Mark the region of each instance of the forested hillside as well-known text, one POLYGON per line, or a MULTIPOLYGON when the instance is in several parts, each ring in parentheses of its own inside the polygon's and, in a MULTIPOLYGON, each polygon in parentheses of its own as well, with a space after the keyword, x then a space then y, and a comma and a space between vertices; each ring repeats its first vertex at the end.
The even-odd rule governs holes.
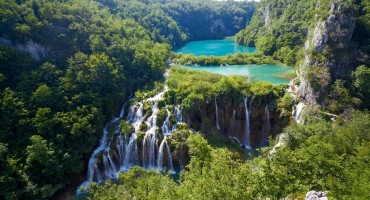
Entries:
POLYGON ((368 82, 369 71, 370 37, 370 5, 369 1, 287 1, 283 0, 275 1, 264 0, 257 5, 255 14, 247 27, 235 36, 238 43, 257 47, 261 52, 296 68, 300 82, 296 82, 299 86, 300 92, 299 96, 308 104, 325 108, 332 112, 344 112, 346 106, 338 107, 339 104, 350 104, 364 108, 369 108, 368 93, 362 90, 368 86, 357 84, 368 82), (352 99, 345 95, 348 93, 355 94, 356 99, 352 99))
MULTIPOLYGON (((120 173, 118 178, 114 181, 103 184, 93 183, 87 188, 87 197, 95 199, 224 199, 291 199, 317 199, 325 195, 331 199, 369 199, 370 171, 366 164, 370 161, 369 146, 370 136, 368 83, 370 79, 369 60, 369 3, 365 1, 277 1, 263 0, 257 4, 255 15, 243 30, 236 35, 236 40, 240 43, 257 47, 260 54, 217 57, 197 57, 190 55, 177 55, 176 60, 180 63, 221 64, 220 60, 237 63, 236 59, 246 62, 263 62, 267 59, 276 59, 288 65, 294 66, 297 76, 288 86, 273 87, 269 84, 250 82, 239 76, 225 78, 215 75, 173 68, 167 81, 169 89, 165 94, 164 100, 158 100, 159 114, 163 121, 166 111, 170 119, 175 115, 166 105, 174 106, 180 105, 185 124, 161 141, 169 141, 173 159, 182 160, 182 155, 187 153, 191 160, 184 166, 179 180, 174 179, 169 175, 136 167, 125 173, 120 173), (275 115, 284 128, 274 140, 270 137, 269 146, 260 145, 258 156, 251 159, 241 147, 248 147, 245 138, 235 134, 237 129, 247 134, 254 132, 250 139, 259 141, 267 127, 278 129, 280 124, 275 121, 275 115), (261 124, 260 132, 252 129, 261 124), (250 121, 253 125, 247 123, 253 115, 255 119, 250 121), (263 123, 266 118, 272 123, 263 123), (320 191, 309 195, 312 190, 320 191), (227 116, 221 121, 220 115, 227 116)), ((141 125, 138 135, 140 141, 147 127, 141 125)), ((143 101, 143 107, 150 109, 147 102, 143 101)))
POLYGON ((147 1, 99 1, 77 0, 58 1, 38 0, 17 1, 13 0, 0 0, 0 163, 0 198, 13 199, 48 199, 70 184, 75 189, 84 179, 87 161, 102 132, 104 123, 118 113, 124 102, 128 100, 136 90, 145 86, 149 87, 156 81, 162 80, 165 69, 165 62, 169 57, 171 48, 182 44, 188 40, 219 38, 234 34, 250 19, 254 8, 252 3, 231 3, 227 7, 225 2, 213 3, 183 0, 163 2, 147 1), (197 30, 194 26, 202 27, 197 30))
POLYGON ((0 0, 0 199, 225 199, 303 199, 309 190, 327 191, 327 197, 335 199, 370 199, 370 114, 370 2, 366 0, 333 1, 325 0, 263 0, 255 2, 192 0, 0 0), (266 82, 257 82, 246 76, 225 76, 185 69, 171 65, 170 62, 206 65, 221 65, 283 63, 294 68, 295 74, 289 84, 273 84, 266 82), (194 40, 220 39, 234 35, 237 43, 257 47, 257 53, 239 53, 216 57, 173 54, 171 50, 194 40))

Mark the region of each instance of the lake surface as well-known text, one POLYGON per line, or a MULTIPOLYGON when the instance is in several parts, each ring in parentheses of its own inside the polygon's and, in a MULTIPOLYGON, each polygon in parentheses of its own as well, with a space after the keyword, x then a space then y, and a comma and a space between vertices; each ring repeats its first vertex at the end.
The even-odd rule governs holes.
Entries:
POLYGON ((256 81, 266 81, 270 82, 274 84, 288 84, 290 80, 277 77, 275 76, 284 74, 293 71, 293 69, 289 67, 286 67, 274 65, 241 65, 219 66, 190 66, 180 65, 181 67, 189 69, 207 71, 207 72, 219 74, 228 76, 229 75, 238 75, 247 76, 256 81))
POLYGON ((221 40, 207 40, 195 41, 186 43, 186 45, 180 48, 175 50, 176 53, 189 54, 193 54, 196 56, 222 56, 230 54, 235 54, 238 52, 247 53, 251 53, 256 51, 256 48, 252 47, 249 47, 236 44, 234 40, 232 39, 225 39, 221 40))

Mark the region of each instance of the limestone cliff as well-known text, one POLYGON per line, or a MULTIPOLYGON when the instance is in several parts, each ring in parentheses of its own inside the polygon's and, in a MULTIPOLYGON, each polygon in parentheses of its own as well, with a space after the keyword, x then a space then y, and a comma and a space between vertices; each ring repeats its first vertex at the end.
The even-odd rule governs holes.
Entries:
POLYGON ((23 43, 14 43, 8 39, 4 37, 1 37, 0 40, 0 45, 3 45, 12 47, 19 51, 21 51, 29 54, 34 60, 39 61, 47 57, 50 51, 50 49, 39 44, 31 40, 29 40, 23 43))
MULTIPOLYGON (((323 100, 327 94, 328 88, 332 80, 339 79, 345 77, 350 69, 349 64, 351 56, 350 48, 352 35, 355 27, 355 18, 353 17, 354 13, 340 6, 340 4, 336 2, 331 2, 327 18, 323 20, 317 19, 314 27, 309 30, 309 34, 304 47, 304 61, 299 65, 297 74, 300 79, 300 98, 309 104, 315 106, 323 104, 323 100)), ((320 8, 320 3, 316 5, 320 8)))

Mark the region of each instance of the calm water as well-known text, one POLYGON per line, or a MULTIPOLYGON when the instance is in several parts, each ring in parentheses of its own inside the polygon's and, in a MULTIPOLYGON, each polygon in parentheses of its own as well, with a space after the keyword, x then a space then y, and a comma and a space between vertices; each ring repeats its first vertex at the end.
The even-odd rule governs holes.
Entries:
POLYGON ((175 50, 176 53, 190 54, 194 54, 196 56, 221 56, 229 54, 234 54, 238 52, 251 53, 256 51, 256 48, 252 47, 249 47, 236 44, 233 39, 225 39, 221 40, 209 40, 195 41, 187 43, 186 45, 180 48, 175 50))
POLYGON ((238 75, 247 76, 256 81, 266 81, 270 82, 274 84, 283 84, 290 83, 288 79, 279 78, 274 76, 287 73, 292 71, 292 68, 288 67, 284 67, 275 65, 234 65, 219 67, 221 66, 186 66, 182 65, 180 66, 189 69, 200 70, 218 74, 227 75, 238 75))

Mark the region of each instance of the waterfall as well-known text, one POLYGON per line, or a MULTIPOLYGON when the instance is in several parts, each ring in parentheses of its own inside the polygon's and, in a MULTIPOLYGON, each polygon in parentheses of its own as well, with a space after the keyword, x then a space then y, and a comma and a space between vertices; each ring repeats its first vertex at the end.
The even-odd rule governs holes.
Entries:
POLYGON ((216 126, 219 131, 220 129, 219 124, 219 120, 218 109, 216 97, 215 98, 215 102, 216 116, 216 126))
POLYGON ((167 116, 162 126, 162 134, 165 136, 171 133, 173 131, 170 128, 170 118, 171 114, 169 110, 168 110, 166 106, 167 116))
POLYGON ((124 104, 121 109, 119 117, 120 119, 123 118, 124 114, 125 109, 124 111, 125 104, 124 104))
POLYGON ((180 105, 179 105, 175 107, 175 110, 177 122, 182 122, 182 117, 183 119, 182 114, 180 109, 180 105))
POLYGON ((265 109, 264 114, 264 118, 263 131, 262 135, 263 134, 261 138, 261 147, 263 146, 267 146, 268 144, 268 137, 270 133, 271 128, 270 125, 270 117, 268 108, 268 104, 267 103, 265 109))
MULTIPOLYGON (((245 124, 245 136, 244 143, 245 147, 249 149, 251 148, 250 145, 250 114, 248 108, 248 103, 247 105, 248 99, 248 97, 245 97, 244 100, 244 104, 246 117, 245 124)), ((252 102, 252 99, 251 100, 252 102)))
POLYGON ((228 134, 229 137, 234 137, 235 128, 236 120, 236 112, 234 108, 232 116, 230 120, 230 122, 228 134))
POLYGON ((147 119, 146 123, 148 127, 148 131, 146 132, 143 141, 142 150, 143 156, 142 154, 143 160, 143 167, 146 168, 155 168, 155 151, 157 144, 157 138, 156 131, 158 127, 157 128, 156 122, 157 114, 159 110, 157 107, 157 102, 156 102, 151 106, 152 110, 152 115, 147 119))
POLYGON ((234 140, 238 142, 238 143, 242 148, 243 145, 237 137, 234 137, 233 136, 229 137, 229 138, 234 140))
POLYGON ((165 152, 167 156, 168 168, 171 172, 174 172, 172 161, 172 159, 170 149, 168 145, 166 136, 164 136, 164 138, 161 143, 159 149, 157 164, 158 170, 159 171, 161 172, 162 171, 165 169, 164 162, 164 156, 165 152), (166 150, 166 152, 163 151, 166 150))
POLYGON ((102 176, 98 168, 96 161, 96 159, 90 159, 89 162, 88 166, 88 170, 87 181, 91 181, 95 179, 97 182, 101 182, 102 180, 102 176))
POLYGON ((104 172, 104 176, 106 179, 111 178, 117 178, 117 174, 118 170, 117 170, 115 165, 111 158, 109 152, 107 155, 103 155, 103 160, 104 172))
POLYGON ((135 128, 135 132, 139 132, 141 123, 142 123, 144 117, 143 114, 143 104, 141 101, 139 104, 139 108, 137 110, 132 123, 131 125, 135 128))
POLYGON ((117 137, 116 146, 116 147, 118 151, 118 158, 119 164, 120 166, 124 164, 124 155, 125 145, 123 140, 122 135, 120 135, 117 137))
MULTIPOLYGON (((107 136, 108 134, 108 128, 115 123, 120 120, 120 117, 116 118, 112 120, 104 127, 103 132, 102 138, 100 140, 99 146, 95 149, 89 160, 88 165, 87 180, 82 185, 86 185, 90 182, 96 180, 97 182, 101 182, 103 180, 103 176, 101 171, 99 169, 97 163, 97 158, 99 154, 103 151, 108 152, 110 143, 109 144, 107 136)), ((123 108, 124 110, 124 105, 120 113, 124 113, 123 108)), ((107 163, 108 165, 108 159, 107 161, 106 165, 107 163)), ((104 160, 103 162, 104 165, 104 160)), ((103 173, 104 175, 104 170, 103 173)), ((103 158, 104 159, 104 155, 103 158)))
POLYGON ((132 166, 140 164, 139 163, 138 158, 139 156, 137 144, 137 134, 134 133, 130 138, 129 143, 125 145, 125 148, 126 150, 123 165, 120 170, 121 171, 125 171, 132 167, 132 166))
POLYGON ((296 122, 296 123, 301 124, 303 123, 303 116, 306 106, 304 103, 301 102, 300 101, 296 107, 296 109, 293 109, 293 116, 296 122))
POLYGON ((275 149, 281 146, 284 145, 285 139, 286 137, 287 139, 287 134, 285 133, 281 133, 279 136, 278 142, 273 148, 270 152, 270 154, 272 154, 277 150, 275 149))
POLYGON ((252 103, 255 97, 254 97, 252 93, 251 98, 251 100, 249 106, 249 112, 253 111, 251 109, 252 103))
POLYGON ((126 122, 127 120, 127 123, 132 123, 134 121, 135 113, 135 107, 133 106, 132 105, 129 109, 129 113, 128 114, 126 122))
POLYGON ((89 160, 88 167, 87 180, 81 185, 86 186, 93 181, 101 182, 111 178, 116 179, 119 172, 127 171, 132 167, 136 165, 140 165, 139 158, 142 158, 142 167, 147 168, 155 169, 157 168, 159 172, 164 170, 165 168, 174 172, 170 148, 167 140, 167 136, 171 135, 177 128, 176 124, 182 122, 183 118, 179 105, 175 106, 174 114, 166 106, 167 114, 166 118, 162 126, 162 134, 164 138, 158 147, 158 134, 160 134, 157 124, 157 115, 159 111, 158 105, 158 101, 162 99, 164 94, 169 88, 165 85, 164 90, 152 97, 144 99, 129 107, 126 122, 132 126, 134 130, 133 133, 122 133, 120 125, 120 121, 124 115, 124 105, 119 115, 119 117, 115 118, 105 126, 99 145, 94 151, 89 160), (140 132, 140 128, 143 123, 148 127, 143 138, 139 144, 138 136, 140 132), (144 110, 144 106, 151 102, 151 115, 148 117, 144 110), (176 123, 171 122, 171 115, 176 115, 176 123), (142 148, 139 156, 139 147, 143 147, 142 148))

